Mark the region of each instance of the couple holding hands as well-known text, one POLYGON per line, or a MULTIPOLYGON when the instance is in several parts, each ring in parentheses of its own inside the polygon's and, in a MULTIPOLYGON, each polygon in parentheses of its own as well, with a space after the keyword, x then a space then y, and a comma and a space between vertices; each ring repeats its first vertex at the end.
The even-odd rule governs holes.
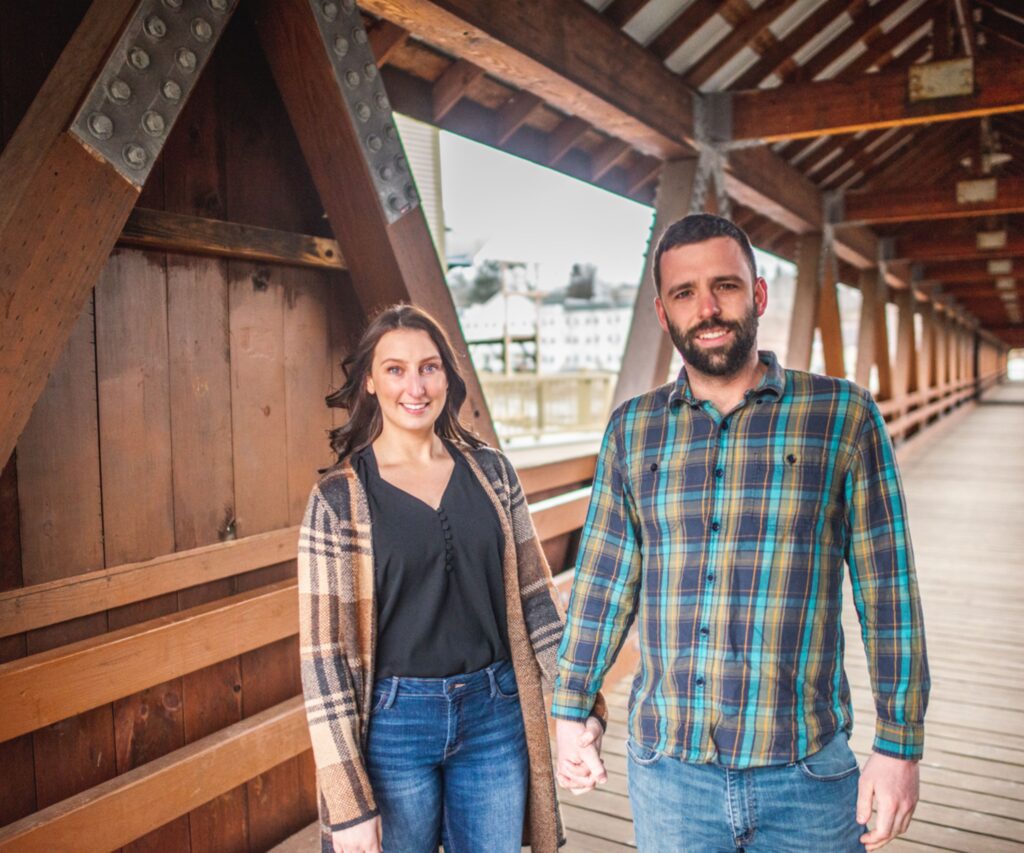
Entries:
POLYGON ((698 213, 667 228, 654 257, 655 311, 686 363, 677 380, 626 402, 613 413, 602 444, 565 620, 517 477, 508 459, 473 436, 457 419, 467 391, 445 333, 430 316, 412 306, 392 306, 373 319, 346 365, 347 381, 327 402, 348 410, 349 420, 330 437, 338 461, 314 486, 299 539, 300 666, 318 781, 324 853, 435 852, 555 851, 564 842, 555 785, 584 792, 607 779, 599 753, 607 714, 599 688, 634 620, 641 646, 628 717, 628 786, 640 851, 875 851, 907 828, 916 802, 928 679, 921 611, 898 471, 884 424, 869 394, 847 381, 782 369, 773 354, 756 350, 757 323, 768 302, 747 235, 726 219, 698 213), (842 662, 841 583, 847 564, 867 652, 877 714, 873 752, 861 771, 848 743, 853 711, 842 662), (557 750, 552 769, 544 689, 552 690, 557 750))

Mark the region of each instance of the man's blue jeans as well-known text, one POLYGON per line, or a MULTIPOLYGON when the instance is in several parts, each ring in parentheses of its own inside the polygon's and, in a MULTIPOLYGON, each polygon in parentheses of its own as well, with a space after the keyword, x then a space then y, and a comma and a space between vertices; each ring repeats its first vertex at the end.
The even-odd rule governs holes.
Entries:
POLYGON ((852 853, 865 850, 858 839, 867 829, 855 821, 859 768, 845 732, 839 732, 821 751, 793 764, 734 771, 716 764, 687 763, 628 741, 627 745, 629 788, 638 850, 642 853, 736 853, 741 850, 751 853, 852 853))
POLYGON ((441 679, 385 678, 376 683, 368 736, 367 769, 382 819, 383 849, 389 853, 435 852, 441 842, 448 853, 518 853, 521 845, 528 776, 528 754, 514 671, 510 663, 502 662, 473 673, 441 679))

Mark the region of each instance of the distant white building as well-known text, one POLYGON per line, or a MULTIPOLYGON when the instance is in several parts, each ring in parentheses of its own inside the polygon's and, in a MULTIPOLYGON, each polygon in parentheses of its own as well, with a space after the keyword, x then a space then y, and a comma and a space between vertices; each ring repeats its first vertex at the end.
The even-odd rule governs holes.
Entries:
POLYGON ((516 293, 505 295, 499 293, 486 303, 473 305, 460 311, 460 320, 466 340, 472 347, 478 369, 504 372, 504 346, 507 334, 511 355, 511 371, 547 374, 586 371, 618 371, 632 313, 632 305, 620 305, 611 300, 604 301, 556 298, 516 293), (535 360, 539 351, 539 366, 535 360))

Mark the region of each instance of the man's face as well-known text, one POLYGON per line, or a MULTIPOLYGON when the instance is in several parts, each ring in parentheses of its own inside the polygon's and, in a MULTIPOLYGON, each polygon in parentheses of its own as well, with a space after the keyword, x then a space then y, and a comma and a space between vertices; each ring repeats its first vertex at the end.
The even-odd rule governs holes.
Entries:
POLYGON ((746 365, 756 347, 757 320, 764 312, 767 302, 766 282, 760 277, 754 279, 741 247, 730 237, 717 237, 704 242, 676 247, 664 253, 660 259, 661 291, 655 302, 660 325, 668 333, 689 367, 709 376, 726 377, 734 375, 746 365))

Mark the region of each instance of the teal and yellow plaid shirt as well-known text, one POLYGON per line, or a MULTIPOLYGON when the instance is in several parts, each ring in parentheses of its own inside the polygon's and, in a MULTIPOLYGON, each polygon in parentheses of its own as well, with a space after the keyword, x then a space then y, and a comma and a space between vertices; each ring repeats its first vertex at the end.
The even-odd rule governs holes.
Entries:
POLYGON ((900 758, 920 758, 929 681, 921 610, 899 474, 883 420, 869 393, 846 381, 781 368, 772 353, 760 353, 768 371, 760 384, 726 417, 692 395, 684 371, 676 381, 625 403, 613 413, 599 456, 559 658, 553 716, 583 720, 635 617, 642 655, 630 699, 629 733, 640 744, 680 759, 742 768, 788 763, 818 751, 837 730, 852 727, 850 690, 843 668, 844 642, 840 616, 843 563, 848 564, 878 712, 874 750, 900 758))

